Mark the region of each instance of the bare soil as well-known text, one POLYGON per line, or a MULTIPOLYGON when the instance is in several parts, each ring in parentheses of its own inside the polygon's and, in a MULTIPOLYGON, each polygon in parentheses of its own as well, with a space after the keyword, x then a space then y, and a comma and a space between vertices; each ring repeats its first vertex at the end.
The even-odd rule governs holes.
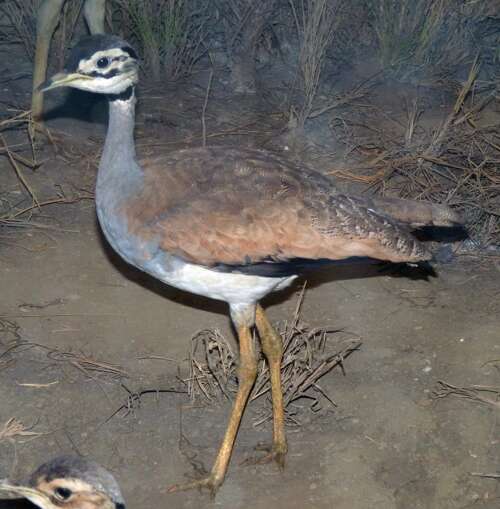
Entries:
MULTIPOLYGON (((334 327, 362 337, 362 347, 344 362, 345 374, 337 369, 326 376, 322 384, 338 406, 325 406, 288 431, 290 454, 283 474, 274 466, 241 466, 242 461, 255 454, 254 445, 270 439, 270 425, 253 426, 260 406, 251 404, 246 413, 226 481, 214 501, 197 492, 165 494, 166 487, 196 474, 193 466, 210 468, 226 424, 230 405, 192 405, 177 378, 185 376, 191 337, 200 329, 214 327, 231 337, 225 306, 168 288, 127 266, 106 245, 97 227, 93 201, 85 199, 76 203, 45 207, 30 220, 46 226, 0 229, 1 300, 0 319, 6 330, 0 334, 0 427, 13 416, 39 435, 0 440, 0 477, 21 477, 48 458, 65 453, 81 454, 97 460, 113 472, 121 484, 128 507, 219 508, 326 508, 347 509, 494 508, 500 504, 498 480, 471 475, 497 473, 500 459, 498 407, 451 396, 437 400, 431 397, 439 379, 457 386, 500 386, 500 273, 497 261, 478 257, 455 258, 451 264, 436 266, 437 277, 427 279, 391 276, 359 267, 320 271, 310 278, 301 315, 310 325, 334 327), (30 343, 26 348, 8 349, 20 341, 30 343), (83 357, 100 364, 89 365, 77 361, 83 357)), ((74 196, 92 190, 105 121, 105 105, 71 94, 70 99, 86 105, 77 116, 65 106, 51 114, 57 147, 46 144, 38 148, 39 170, 24 173, 41 200, 52 197, 61 189, 74 196)), ((200 143, 200 113, 205 90, 181 86, 165 91, 142 89, 141 111, 138 120, 138 147, 144 152, 200 143)), ((213 94, 207 112, 209 142, 273 146, 273 137, 283 121, 262 101, 229 100, 221 89, 213 94)), ((302 282, 265 302, 273 321, 291 319, 302 282)), ((27 196, 6 159, 0 159, 2 198, 14 203, 27 196)), ((2 95, 26 102, 28 85, 16 83, 4 87, 2 95)), ((310 156, 319 170, 329 169, 323 159, 310 156)), ((27 507, 13 502, 3 502, 1 508, 27 507)))

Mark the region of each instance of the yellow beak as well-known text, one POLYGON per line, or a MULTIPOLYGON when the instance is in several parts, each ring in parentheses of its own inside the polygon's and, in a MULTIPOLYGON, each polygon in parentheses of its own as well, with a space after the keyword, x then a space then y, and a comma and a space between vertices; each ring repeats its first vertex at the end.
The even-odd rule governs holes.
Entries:
POLYGON ((56 88, 66 86, 70 86, 73 81, 80 80, 90 80, 93 78, 84 74, 76 73, 68 73, 62 72, 56 74, 52 77, 37 87, 37 91, 44 92, 56 88))

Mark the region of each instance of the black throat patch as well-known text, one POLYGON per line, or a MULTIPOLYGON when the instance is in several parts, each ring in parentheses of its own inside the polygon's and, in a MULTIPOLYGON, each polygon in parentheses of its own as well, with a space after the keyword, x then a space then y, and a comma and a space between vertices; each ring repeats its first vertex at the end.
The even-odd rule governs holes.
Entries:
POLYGON ((132 85, 129 87, 124 91, 119 94, 108 94, 108 97, 109 101, 126 101, 131 99, 134 94, 135 86, 132 85))

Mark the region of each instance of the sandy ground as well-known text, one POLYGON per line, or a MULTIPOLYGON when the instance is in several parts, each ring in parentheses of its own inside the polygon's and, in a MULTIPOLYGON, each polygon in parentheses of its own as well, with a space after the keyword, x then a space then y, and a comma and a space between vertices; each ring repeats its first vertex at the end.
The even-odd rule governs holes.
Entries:
MULTIPOLYGON (((274 466, 241 466, 243 460, 254 454, 255 443, 271 438, 269 426, 253 426, 259 405, 248 407, 225 484, 214 501, 199 492, 165 494, 165 488, 194 474, 188 455, 209 469, 225 427, 230 405, 192 406, 186 394, 172 392, 148 393, 128 412, 115 412, 126 403, 129 393, 174 388, 178 369, 185 373, 191 338, 196 331, 210 327, 231 335, 225 306, 167 288, 126 266, 104 243, 96 223, 93 202, 87 199, 72 205, 44 208, 43 215, 53 229, 5 229, 0 232, 1 301, 0 318, 11 329, 0 335, 0 426, 13 416, 40 435, 0 441, 0 476, 22 477, 41 462, 61 453, 83 454, 100 462, 114 472, 122 487, 128 507, 216 508, 329 508, 346 509, 495 508, 500 504, 498 481, 470 474, 498 472, 500 449, 496 407, 451 396, 437 400, 430 397, 440 379, 456 386, 499 386, 500 330, 500 272, 494 265, 471 258, 460 258, 447 265, 436 266, 438 277, 427 280, 390 276, 360 269, 324 270, 310 278, 301 317, 312 326, 330 326, 362 337, 362 347, 345 361, 345 375, 334 369, 321 383, 338 405, 309 416, 302 426, 289 428, 290 452, 284 474, 274 466), (47 354, 54 349, 119 366, 128 376, 120 378, 77 368, 70 356, 47 354), (15 340, 31 343, 30 348, 7 351, 15 340)), ((58 188, 92 189, 96 159, 78 156, 80 152, 96 154, 104 127, 69 119, 55 126, 79 137, 79 150, 56 153, 47 145, 38 156, 45 163, 35 174, 29 173, 30 181, 43 196, 53 196, 58 188)), ((301 282, 265 303, 273 321, 291 319, 301 282)), ((14 201, 20 192, 18 182, 6 161, 1 161, 2 190, 14 201)), ((182 132, 182 118, 164 128, 182 132)), ((0 508, 27 506, 6 501, 0 508)))

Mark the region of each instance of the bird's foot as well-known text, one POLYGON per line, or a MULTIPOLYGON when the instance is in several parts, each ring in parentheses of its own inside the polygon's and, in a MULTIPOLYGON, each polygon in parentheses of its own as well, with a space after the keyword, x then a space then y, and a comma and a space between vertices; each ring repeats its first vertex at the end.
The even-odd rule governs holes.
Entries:
POLYGON ((256 445, 255 450, 259 452, 264 452, 264 454, 259 456, 248 458, 241 464, 246 465, 255 465, 266 464, 272 462, 276 463, 281 471, 283 471, 285 467, 285 460, 288 449, 286 443, 273 443, 272 445, 260 443, 256 445))
POLYGON ((218 478, 215 474, 211 474, 201 479, 178 484, 171 486, 167 489, 167 493, 172 493, 180 491, 185 491, 193 489, 200 489, 198 490, 206 489, 209 491, 211 498, 214 498, 223 481, 223 478, 218 478))

